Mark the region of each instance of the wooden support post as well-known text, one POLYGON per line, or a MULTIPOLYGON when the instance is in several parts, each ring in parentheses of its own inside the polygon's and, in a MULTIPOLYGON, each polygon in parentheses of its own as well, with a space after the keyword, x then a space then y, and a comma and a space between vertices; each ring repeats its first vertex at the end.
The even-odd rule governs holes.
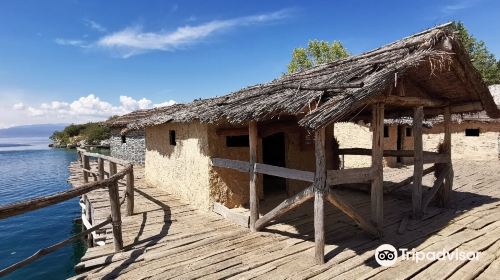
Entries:
POLYGON ((379 230, 383 227, 383 149, 384 133, 383 135, 384 127, 384 103, 377 103, 372 106, 372 131, 373 135, 372 144, 372 167, 374 175, 371 185, 371 219, 375 224, 379 230))
POLYGON ((327 188, 326 181, 327 176, 326 169, 326 160, 325 155, 326 151, 325 146, 325 128, 320 128, 315 133, 315 151, 316 169, 314 181, 315 194, 314 205, 314 218, 315 240, 315 260, 317 264, 324 264, 324 251, 325 243, 324 220, 324 199, 327 188))
POLYGON ((414 131, 414 167, 412 200, 413 218, 421 218, 422 214, 422 188, 423 166, 423 150, 422 129, 422 125, 424 114, 422 105, 415 108, 414 113, 413 125, 414 131))
POLYGON ((112 222, 112 227, 114 242, 115 252, 121 251, 123 248, 122 231, 121 226, 121 222, 120 203, 119 198, 118 183, 116 182, 111 184, 108 189, 109 193, 112 222))
POLYGON ((98 169, 99 181, 104 180, 104 160, 102 158, 98 158, 98 169))
POLYGON ((109 165, 109 177, 110 177, 117 173, 117 164, 115 162, 111 162, 110 160, 109 165))
POLYGON ((257 163, 258 143, 258 136, 257 125, 256 121, 250 121, 249 124, 249 159, 250 166, 249 170, 250 186, 249 184, 250 190, 250 227, 252 231, 256 231, 255 223, 259 218, 259 202, 257 186, 258 186, 258 175, 255 171, 256 161, 257 163))
POLYGON ((134 209, 134 177, 133 166, 128 174, 127 172, 126 179, 126 183, 127 183, 126 187, 127 205, 127 216, 129 216, 133 215, 134 209))
POLYGON ((84 183, 88 183, 89 182, 88 179, 89 173, 85 170, 90 170, 90 165, 89 158, 88 156, 84 154, 83 157, 83 177, 84 183))
POLYGON ((445 179, 443 186, 439 189, 439 193, 438 195, 441 206, 445 207, 449 206, 454 174, 453 173, 453 168, 451 158, 451 149, 452 145, 451 140, 451 112, 450 105, 444 108, 443 116, 444 118, 444 134, 443 149, 443 153, 447 155, 448 160, 447 167, 449 171, 445 179))

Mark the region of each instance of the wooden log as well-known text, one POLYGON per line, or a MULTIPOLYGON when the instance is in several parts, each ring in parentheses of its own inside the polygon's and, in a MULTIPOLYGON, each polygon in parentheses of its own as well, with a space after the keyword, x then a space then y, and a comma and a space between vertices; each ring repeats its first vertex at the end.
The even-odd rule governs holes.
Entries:
POLYGON ((302 181, 309 182, 313 183, 314 179, 314 173, 310 171, 305 171, 276 166, 258 163, 256 163, 255 168, 255 172, 284 178, 302 181))
POLYGON ((123 245, 121 225, 121 219, 120 206, 118 186, 117 181, 109 186, 108 190, 110 202, 111 215, 112 221, 112 227, 114 244, 115 252, 119 252, 123 249, 123 245))
POLYGON ((375 97, 375 102, 382 102, 389 106, 406 107, 414 107, 418 106, 427 107, 441 107, 445 106, 449 104, 447 100, 434 99, 422 97, 399 96, 393 95, 383 96, 375 97))
POLYGON ((255 223, 255 227, 257 231, 261 229, 271 221, 278 218, 287 212, 294 209, 299 206, 303 203, 310 199, 314 197, 314 186, 310 186, 292 197, 288 198, 281 203, 276 207, 263 216, 258 219, 255 223))
POLYGON ((412 193, 412 202, 413 218, 420 218, 422 215, 422 187, 423 165, 423 151, 422 128, 422 124, 424 115, 422 106, 415 108, 413 123, 414 135, 414 175, 412 193))
POLYGON ((104 180, 105 171, 104 170, 104 159, 100 158, 98 158, 98 170, 99 180, 104 180))
POLYGON ((256 231, 255 223, 259 218, 259 208, 258 204, 259 202, 257 186, 258 182, 257 183, 258 177, 255 171, 255 165, 257 161, 258 145, 258 138, 257 123, 254 121, 250 121, 249 126, 249 153, 250 151, 249 160, 250 158, 249 167, 249 175, 250 181, 249 185, 250 189, 250 227, 252 231, 256 231))
POLYGON ((326 161, 325 132, 325 128, 320 128, 315 133, 315 158, 316 166, 314 182, 315 193, 314 206, 314 218, 315 240, 315 260, 317 264, 324 264, 324 259, 325 235, 324 228, 324 199, 327 188, 326 182, 327 178, 326 161))
MULTIPOLYGON (((423 151, 424 163, 433 163, 438 162, 442 163, 449 162, 447 158, 441 154, 435 152, 423 151)), ((383 150, 383 157, 414 157, 415 151, 413 150, 383 150)), ((347 148, 343 149, 339 149, 339 154, 346 155, 370 155, 373 153, 372 149, 360 148, 347 148)))
POLYGON ((74 188, 48 196, 30 199, 23 201, 0 206, 0 220, 11 216, 19 215, 24 213, 42 208, 68 200, 77 197, 94 190, 102 188, 106 188, 115 182, 124 177, 131 167, 132 166, 128 166, 116 174, 116 175, 102 181, 92 182, 86 184, 77 188, 74 188))
POLYGON ((88 183, 89 182, 88 177, 88 170, 90 170, 90 166, 89 157, 87 155, 83 154, 83 177, 84 183, 88 183))
POLYGON ((368 182, 372 180, 374 175, 374 169, 370 167, 368 168, 356 168, 336 170, 327 170, 327 178, 326 183, 328 186, 344 184, 348 184, 361 183, 368 182))
POLYGON ((132 167, 126 176, 126 187, 127 207, 127 216, 132 216, 134 211, 134 176, 133 167, 132 167))
POLYGON ((429 192, 427 193, 423 199, 422 206, 422 211, 425 212, 428 205, 434 196, 436 195, 443 184, 445 180, 451 171, 449 167, 446 167, 436 180, 435 180, 433 185, 429 192))
POLYGON ((243 172, 249 172, 250 168, 250 166, 249 162, 243 161, 226 159, 218 158, 212 158, 211 161, 213 166, 225 168, 234 169, 243 172))
POLYGON ((114 162, 110 161, 109 164, 109 172, 110 176, 112 176, 117 173, 117 164, 114 162))
POLYGON ((372 223, 364 218, 343 198, 338 191, 330 189, 327 193, 326 199, 344 213, 352 219, 364 230, 370 234, 375 237, 380 237, 381 233, 372 223))
POLYGON ((372 131, 373 135, 372 144, 372 163, 371 167, 373 170, 373 179, 371 185, 371 218, 373 223, 380 229, 383 225, 383 147, 384 111, 384 103, 377 103, 372 106, 372 124, 373 128, 372 131))
MULTIPOLYGON (((440 156, 447 160, 439 163, 446 163, 447 173, 443 186, 439 190, 438 195, 438 199, 441 206, 445 207, 449 207, 453 181, 453 169, 451 157, 452 140, 451 137, 451 109, 449 106, 444 108, 443 112, 443 116, 444 122, 443 121, 444 129, 443 152, 440 156)), ((438 168, 443 168, 442 165, 438 168)))
POLYGON ((34 254, 27 258, 1 270, 0 271, 0 277, 4 276, 35 261, 43 256, 47 255, 65 246, 66 245, 76 241, 89 234, 103 227, 111 222, 111 216, 104 221, 95 226, 92 227, 63 241, 57 243, 48 247, 39 250, 34 254))

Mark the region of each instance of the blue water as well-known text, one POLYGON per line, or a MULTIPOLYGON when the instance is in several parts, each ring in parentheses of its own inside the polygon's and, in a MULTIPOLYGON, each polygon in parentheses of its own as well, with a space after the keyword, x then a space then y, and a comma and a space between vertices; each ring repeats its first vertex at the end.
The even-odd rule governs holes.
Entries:
MULTIPOLYGON (((68 189, 70 185, 65 181, 69 178, 68 164, 76 159, 75 150, 53 149, 48 148, 48 139, 38 138, 24 139, 0 138, 0 205, 51 194, 68 189)), ((77 198, 51 206, 6 219, 0 220, 0 268, 6 267, 31 255, 40 249, 54 244, 67 238, 81 230, 80 226, 74 223, 75 218, 79 218, 80 212, 77 198)), ((78 242, 45 256, 31 264, 0 279, 64 279, 74 274, 74 267, 83 253, 83 242, 78 242)))

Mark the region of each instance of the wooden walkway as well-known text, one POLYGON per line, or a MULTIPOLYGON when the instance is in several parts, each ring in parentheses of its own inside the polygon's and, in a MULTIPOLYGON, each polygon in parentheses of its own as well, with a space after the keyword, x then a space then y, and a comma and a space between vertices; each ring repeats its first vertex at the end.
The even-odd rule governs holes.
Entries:
MULTIPOLYGON (((350 219, 329 204, 325 203, 326 265, 314 265, 314 250, 313 207, 310 201, 266 228, 263 232, 253 232, 234 224, 213 213, 207 213, 197 210, 170 194, 146 184, 143 179, 143 170, 135 168, 136 181, 135 214, 130 217, 123 217, 123 235, 125 250, 120 253, 114 253, 113 244, 89 248, 77 267, 80 274, 73 278, 108 279, 192 279, 196 278, 213 279, 229 278, 234 279, 368 279, 407 279, 413 277, 419 279, 497 279, 500 272, 500 162, 455 162, 455 179, 452 210, 429 207, 423 219, 418 222, 407 218, 411 210, 410 192, 404 189, 384 197, 384 237, 379 240, 373 240, 359 229, 350 219), (420 251, 480 251, 480 261, 423 261, 399 260, 394 267, 387 268, 378 266, 374 258, 374 249, 385 242, 401 248, 416 249, 420 251)), ((341 192, 364 216, 369 217, 370 198, 366 193, 351 191, 341 192)), ((393 171, 387 176, 396 181, 402 179, 409 172, 393 171)), ((106 207, 107 193, 93 196, 97 202, 101 196, 101 207, 106 207)), ((432 184, 432 175, 427 175, 424 182, 427 187, 432 184)), ((81 174, 69 180, 77 185, 81 174)), ((106 243, 113 242, 108 228, 106 243)))

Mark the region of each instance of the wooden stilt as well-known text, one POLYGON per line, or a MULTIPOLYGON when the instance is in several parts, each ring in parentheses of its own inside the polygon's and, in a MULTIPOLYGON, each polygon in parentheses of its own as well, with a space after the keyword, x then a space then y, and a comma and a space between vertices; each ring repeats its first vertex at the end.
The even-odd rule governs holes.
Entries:
POLYGON ((452 188, 453 180, 453 170, 451 158, 451 114, 450 105, 444 108, 443 116, 444 118, 444 131, 443 152, 447 157, 449 161, 447 165, 449 172, 448 172, 443 185, 439 190, 439 195, 438 195, 441 206, 448 207, 450 203, 450 197, 452 188))
POLYGON ((414 167, 412 200, 413 218, 421 218, 422 214, 422 187, 423 165, 423 152, 422 129, 422 125, 424 114, 422 105, 418 107, 416 109, 415 107, 413 123, 414 133, 414 167))
POLYGON ((257 123, 254 121, 250 121, 249 126, 249 142, 250 158, 249 156, 250 168, 249 172, 250 184, 250 227, 252 231, 256 231, 255 223, 259 218, 259 203, 257 185, 258 175, 255 171, 255 165, 257 161, 258 145, 258 138, 257 123))
POLYGON ((314 207, 314 218, 315 240, 315 260, 317 264, 324 264, 324 251, 325 243, 324 220, 324 199, 326 191, 326 180, 327 174, 326 174, 325 141, 325 128, 321 128, 316 131, 315 136, 315 147, 316 169, 314 181, 315 194, 314 207))
POLYGON ((126 185, 127 205, 127 216, 129 216, 133 215, 134 209, 134 176, 133 167, 128 174, 126 176, 126 185))
POLYGON ((89 182, 88 178, 89 174, 86 170, 90 170, 90 166, 89 157, 87 155, 83 155, 83 178, 85 183, 87 183, 89 182))
POLYGON ((384 115, 384 103, 378 103, 373 105, 372 110, 372 131, 373 135, 372 148, 372 167, 374 170, 374 177, 371 186, 371 218, 379 230, 383 225, 383 145, 384 115))
POLYGON ((104 180, 104 160, 102 158, 98 158, 98 170, 99 180, 104 180))

